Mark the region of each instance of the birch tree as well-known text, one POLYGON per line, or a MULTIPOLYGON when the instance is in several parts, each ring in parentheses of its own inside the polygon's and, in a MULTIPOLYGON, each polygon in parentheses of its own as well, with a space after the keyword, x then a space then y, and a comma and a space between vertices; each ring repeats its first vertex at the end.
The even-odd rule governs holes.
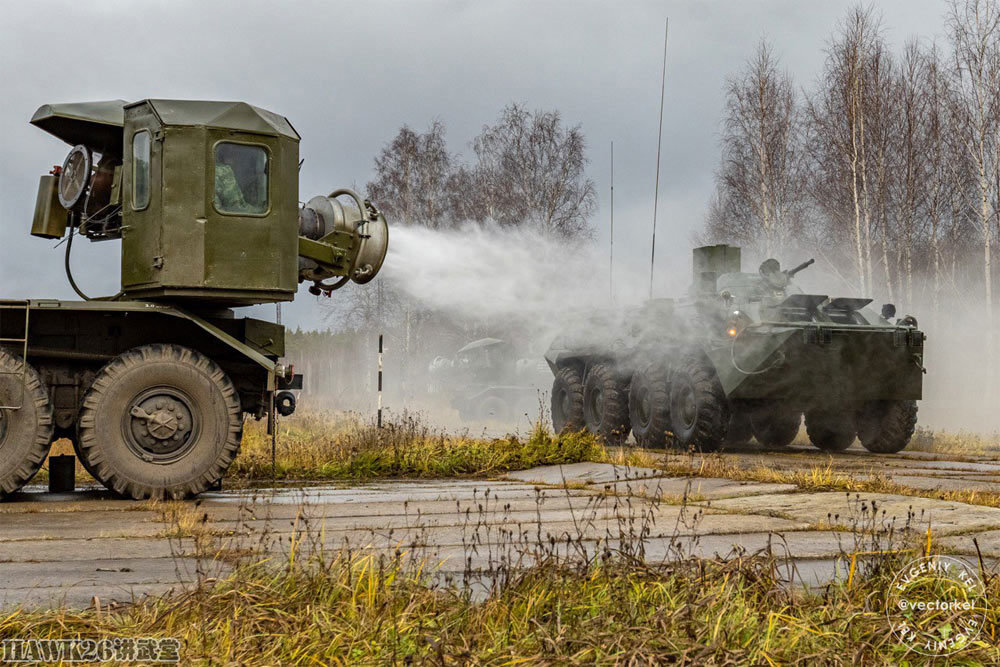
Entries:
POLYGON ((810 150, 814 163, 812 184, 815 201, 831 224, 841 228, 841 235, 849 237, 860 292, 869 293, 873 290, 872 271, 872 208, 870 191, 872 176, 869 165, 871 144, 866 115, 871 115, 872 74, 879 67, 871 62, 881 59, 884 48, 880 34, 880 22, 871 8, 855 7, 841 24, 827 51, 827 59, 819 81, 819 88, 809 102, 810 150))
POLYGON ((481 204, 480 219, 489 219, 503 227, 528 225, 554 236, 573 238, 590 235, 589 219, 596 207, 597 199, 593 182, 586 176, 586 141, 580 126, 565 127, 558 111, 530 111, 514 103, 503 110, 495 124, 486 126, 473 143, 477 163, 468 179, 477 190, 475 196, 481 204))
POLYGON ((754 56, 740 73, 727 81, 726 110, 722 140, 722 160, 716 175, 717 193, 709 217, 709 233, 715 240, 729 240, 757 248, 767 256, 780 254, 790 240, 801 231, 805 203, 800 195, 804 180, 800 107, 791 77, 781 70, 769 43, 761 41, 754 56))
POLYGON ((380 206, 394 223, 409 225, 420 225, 432 228, 447 228, 455 225, 456 221, 448 204, 452 201, 449 189, 456 160, 447 149, 444 124, 435 120, 426 132, 418 133, 405 124, 375 159, 375 177, 367 186, 368 196, 380 206))
POLYGON ((952 85, 955 92, 954 114, 958 135, 975 169, 977 192, 976 211, 982 237, 983 275, 987 335, 988 385, 993 383, 992 365, 995 358, 993 327, 992 251, 994 214, 998 177, 998 92, 1000 85, 1000 11, 997 0, 951 0, 948 21, 954 53, 952 85))
POLYGON ((883 268, 882 286, 889 301, 896 301, 896 280, 892 268, 899 263, 891 261, 890 246, 900 247, 898 236, 898 203, 894 199, 901 149, 899 142, 900 133, 904 130, 899 105, 901 101, 898 93, 901 87, 897 77, 894 59, 877 32, 878 24, 874 23, 876 33, 868 42, 868 48, 859 54, 862 60, 861 95, 862 167, 863 201, 867 234, 866 243, 867 278, 870 292, 874 292, 873 265, 870 254, 873 237, 877 235, 880 255, 877 262, 883 268))
MULTIPOLYGON (((901 293, 908 305, 914 301, 914 257, 923 232, 922 218, 924 198, 940 189, 940 183, 933 183, 935 157, 928 155, 931 133, 929 104, 933 95, 929 78, 928 61, 917 42, 911 41, 906 44, 897 76, 893 86, 891 99, 896 118, 896 130, 893 134, 895 161, 894 169, 893 216, 898 227, 896 246, 896 271, 901 293)), ((883 234, 884 247, 888 247, 888 234, 883 234)), ((884 224, 890 225, 890 218, 886 215, 884 224)))
POLYGON ((943 277, 942 237, 950 209, 949 204, 957 187, 956 171, 952 162, 956 156, 950 111, 951 105, 947 66, 942 60, 937 44, 931 44, 930 48, 920 53, 922 74, 916 96, 923 101, 923 113, 919 115, 918 132, 923 141, 920 150, 924 163, 925 188, 921 210, 928 222, 928 232, 932 314, 936 322, 938 318, 943 277))

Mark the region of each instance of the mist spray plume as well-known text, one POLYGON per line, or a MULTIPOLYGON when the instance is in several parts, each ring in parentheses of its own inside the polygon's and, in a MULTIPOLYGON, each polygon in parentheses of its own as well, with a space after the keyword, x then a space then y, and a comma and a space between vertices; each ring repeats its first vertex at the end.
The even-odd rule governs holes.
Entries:
MULTIPOLYGON (((544 349, 556 334, 580 324, 582 315, 612 309, 624 317, 612 319, 615 329, 629 321, 621 307, 643 302, 648 274, 622 262, 614 283, 621 286, 613 305, 607 289, 607 252, 590 241, 573 242, 552 238, 531 229, 501 229, 471 225, 455 230, 433 230, 421 227, 395 227, 383 275, 388 284, 419 306, 460 319, 486 322, 520 332, 535 341, 536 352, 544 349)), ((980 309, 952 301, 936 315, 927 298, 915 298, 913 303, 899 303, 901 315, 914 314, 929 335, 927 379, 919 423, 935 428, 970 429, 980 432, 996 431, 1000 425, 999 413, 985 408, 993 402, 982 394, 987 382, 980 352, 984 332, 990 331, 980 309)), ((857 296, 857 287, 822 260, 801 275, 800 286, 808 292, 838 296, 857 296)), ((680 298, 684 292, 673 288, 689 283, 690 265, 657 268, 657 276, 669 281, 671 289, 662 293, 680 298)), ((779 254, 783 265, 791 266, 814 255, 809 249, 787 248, 779 254)), ((754 272, 762 257, 748 248, 743 257, 743 271, 754 272)), ((875 309, 888 295, 868 294, 876 298, 875 309)), ((616 334, 612 331, 592 332, 596 337, 616 334)))
POLYGON ((570 314, 585 309, 600 309, 611 305, 607 287, 607 259, 592 242, 555 239, 532 230, 506 230, 470 225, 456 230, 435 230, 419 227, 397 227, 393 229, 390 250, 382 275, 388 284, 429 309, 460 317, 545 329, 556 326, 570 314))

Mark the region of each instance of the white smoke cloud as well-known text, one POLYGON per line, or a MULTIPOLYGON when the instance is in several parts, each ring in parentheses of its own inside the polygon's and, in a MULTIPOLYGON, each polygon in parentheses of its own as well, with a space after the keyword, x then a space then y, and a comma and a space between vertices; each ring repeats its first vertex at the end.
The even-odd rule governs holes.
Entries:
POLYGON ((439 231, 418 227, 393 227, 389 254, 382 274, 392 286, 430 309, 459 317, 547 329, 555 327, 569 314, 584 309, 598 309, 612 306, 608 275, 609 258, 592 243, 573 243, 545 236, 532 230, 500 230, 471 225, 458 230, 439 231))

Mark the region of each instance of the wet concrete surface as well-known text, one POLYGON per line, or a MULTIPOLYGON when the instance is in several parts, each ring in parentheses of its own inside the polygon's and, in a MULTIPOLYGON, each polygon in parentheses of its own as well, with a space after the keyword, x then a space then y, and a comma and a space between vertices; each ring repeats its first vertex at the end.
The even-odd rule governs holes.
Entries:
MULTIPOLYGON (((94 489, 54 497, 35 488, 0 504, 0 607, 85 607, 94 603, 124 602, 196 585, 200 580, 225 574, 237 555, 257 551, 283 557, 294 539, 298 550, 349 550, 405 558, 430 565, 440 575, 478 569, 526 566, 539 554, 592 557, 606 550, 633 550, 641 540, 647 560, 693 556, 718 557, 769 550, 797 568, 800 582, 818 586, 835 575, 837 563, 854 551, 869 550, 887 524, 898 528, 909 522, 912 534, 925 535, 929 524, 934 541, 943 549, 976 557, 976 542, 985 558, 1000 556, 1000 508, 906 495, 805 491, 792 484, 666 474, 663 470, 594 464, 577 464, 522 471, 497 480, 394 481, 216 492, 182 503, 136 503, 94 489)), ((878 457, 852 449, 834 456, 801 447, 770 453, 752 447, 724 453, 720 458, 734 470, 759 468, 804 472, 819 468, 864 478, 879 475, 920 492, 938 490, 1000 491, 1000 464, 987 457, 965 457, 963 461, 918 452, 878 457)), ((686 466, 698 470, 706 457, 660 453, 674 471, 686 466)))

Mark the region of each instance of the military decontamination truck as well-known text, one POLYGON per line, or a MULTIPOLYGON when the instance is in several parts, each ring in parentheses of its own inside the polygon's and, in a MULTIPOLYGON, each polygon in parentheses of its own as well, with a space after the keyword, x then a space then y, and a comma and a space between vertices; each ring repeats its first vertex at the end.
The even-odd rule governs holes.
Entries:
POLYGON ((385 219, 373 205, 347 189, 299 203, 299 134, 285 117, 245 103, 148 99, 132 103, 121 101, 46 105, 37 110, 31 123, 73 146, 63 164, 41 177, 31 234, 44 239, 64 239, 66 275, 81 301, 37 299, 0 301, 0 497, 17 491, 39 470, 55 438, 71 438, 82 465, 106 487, 131 498, 186 497, 212 487, 221 479, 239 451, 245 415, 267 419, 273 429, 275 413, 291 414, 302 379, 284 362, 284 330, 279 324, 235 315, 232 308, 293 300, 300 282, 308 281, 313 294, 328 293, 350 281, 366 283, 376 276, 387 252, 388 230, 385 219), (121 290, 115 295, 91 299, 79 288, 69 267, 74 238, 121 241, 121 290))
POLYGON ((878 313, 869 307, 871 299, 803 293, 791 279, 813 261, 784 272, 774 258, 764 262, 757 273, 742 273, 740 248, 724 245, 696 248, 693 254, 693 283, 687 297, 678 300, 656 299, 625 313, 597 313, 555 340, 545 356, 555 377, 552 393, 552 419, 557 430, 588 429, 615 443, 623 442, 631 431, 640 445, 655 446, 670 442, 686 448, 710 451, 725 443, 744 443, 753 437, 766 447, 786 447, 797 435, 803 416, 810 441, 821 450, 836 451, 849 447, 857 437, 869 451, 887 453, 905 449, 916 427, 917 400, 921 398, 925 336, 912 316, 895 319, 895 306, 886 303, 878 313))

